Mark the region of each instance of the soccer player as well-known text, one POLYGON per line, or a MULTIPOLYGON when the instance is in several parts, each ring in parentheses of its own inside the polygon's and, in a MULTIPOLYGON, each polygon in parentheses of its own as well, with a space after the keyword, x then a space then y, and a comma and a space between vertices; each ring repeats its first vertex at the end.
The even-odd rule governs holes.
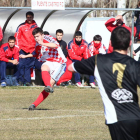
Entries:
POLYGON ((108 125, 112 140, 140 140, 140 109, 138 104, 137 85, 139 85, 140 87, 140 64, 132 58, 127 55, 127 50, 130 45, 131 35, 130 31, 123 27, 118 27, 113 30, 111 37, 111 41, 113 48, 114 51, 112 53, 103 55, 99 54, 90 58, 86 60, 76 62, 70 65, 68 69, 74 72, 78 72, 82 74, 94 74, 97 81, 102 99, 103 100, 104 108, 106 123, 108 125))
MULTIPOLYGON (((72 62, 81 61, 83 59, 87 59, 89 56, 88 43, 83 39, 82 38, 82 33, 81 31, 77 31, 75 34, 75 38, 68 43, 68 52, 69 56, 72 61, 72 62)), ((75 78, 75 82, 78 87, 83 87, 83 85, 81 83, 80 78, 80 74, 78 73, 74 73, 75 78)))
MULTIPOLYGON (((1 86, 4 87, 6 86, 6 68, 14 68, 14 76, 17 77, 18 75, 17 66, 19 62, 18 63, 19 59, 19 51, 18 47, 15 46, 15 38, 14 36, 10 36, 8 39, 8 43, 3 44, 0 49, 0 68, 1 82, 1 86)), ((17 85, 19 84, 17 83, 16 83, 17 85)))
MULTIPOLYGON (((106 28, 111 32, 117 27, 119 26, 123 27, 127 29, 131 32, 131 31, 130 27, 126 26, 124 22, 123 23, 123 19, 122 15, 118 15, 114 18, 112 18, 108 20, 105 24, 106 28), (115 22, 116 20, 116 24, 112 24, 115 22)), ((110 42, 109 44, 108 53, 109 53, 113 52, 113 48, 110 42)))
POLYGON ((36 27, 37 29, 37 26, 36 22, 32 19, 34 18, 34 13, 30 11, 26 13, 26 21, 23 23, 19 25, 15 34, 16 40, 16 46, 18 46, 20 51, 19 52, 19 67, 18 65, 19 73, 19 78, 18 80, 20 85, 32 86, 31 85, 31 80, 30 71, 32 67, 33 69, 34 63, 34 58, 33 56, 35 52, 35 48, 36 42, 32 34, 32 32, 36 27))
MULTIPOLYGON (((104 45, 103 43, 102 45, 102 37, 100 35, 96 35, 93 37, 93 41, 91 43, 90 42, 88 46, 89 50, 90 56, 93 56, 99 54, 106 54, 106 49, 104 45)), ((91 87, 91 88, 95 88, 96 87, 95 84, 94 80, 94 76, 91 75, 89 78, 89 83, 91 87)))
POLYGON ((53 93, 53 86, 59 79, 65 71, 66 65, 65 61, 66 62, 67 61, 60 47, 58 41, 57 43, 56 39, 49 35, 44 35, 42 30, 41 28, 37 28, 33 30, 33 34, 36 41, 41 47, 40 58, 39 60, 43 62, 44 62, 41 67, 41 69, 42 79, 45 85, 45 87, 43 91, 40 94, 36 100, 29 108, 29 110, 33 110, 50 94, 48 93, 53 93))

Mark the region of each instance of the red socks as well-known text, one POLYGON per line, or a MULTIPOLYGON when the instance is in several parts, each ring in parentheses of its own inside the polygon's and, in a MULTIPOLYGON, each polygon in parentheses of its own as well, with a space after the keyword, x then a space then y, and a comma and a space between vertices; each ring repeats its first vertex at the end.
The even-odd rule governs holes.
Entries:
POLYGON ((46 87, 47 86, 51 86, 50 81, 51 77, 50 79, 50 75, 48 71, 42 71, 42 79, 46 87))
POLYGON ((42 101, 44 101, 46 99, 49 94, 49 93, 43 90, 39 95, 35 102, 31 104, 34 104, 36 108, 42 101))

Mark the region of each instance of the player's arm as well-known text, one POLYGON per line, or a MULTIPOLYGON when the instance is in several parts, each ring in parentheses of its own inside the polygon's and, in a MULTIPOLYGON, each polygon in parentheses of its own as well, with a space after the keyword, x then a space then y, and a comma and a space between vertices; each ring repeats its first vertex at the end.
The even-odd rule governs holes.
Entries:
POLYGON ((93 56, 89 58, 81 61, 78 61, 69 65, 68 68, 69 71, 73 72, 77 72, 81 74, 93 75, 94 74, 95 62, 95 56, 93 56))
POLYGON ((3 34, 1 26, 0 28, 0 40, 1 42, 3 38, 3 34))

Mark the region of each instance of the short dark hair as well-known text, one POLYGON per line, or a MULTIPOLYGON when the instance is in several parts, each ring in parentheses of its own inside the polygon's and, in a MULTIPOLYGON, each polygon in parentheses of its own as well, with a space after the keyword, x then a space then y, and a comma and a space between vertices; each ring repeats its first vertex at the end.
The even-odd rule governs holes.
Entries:
POLYGON ((44 34, 42 29, 38 27, 39 28, 35 28, 32 32, 32 35, 36 35, 37 33, 44 34))
POLYGON ((81 36, 82 38, 82 32, 80 31, 76 31, 75 34, 75 38, 77 36, 81 36))
POLYGON ((44 33, 43 31, 44 35, 50 35, 48 31, 44 31, 44 33))
POLYGON ((96 35, 93 37, 93 41, 100 41, 101 42, 102 41, 102 37, 100 35, 96 35))
POLYGON ((34 17, 34 13, 32 11, 28 11, 26 14, 26 18, 27 16, 28 15, 32 15, 30 16, 34 17))
POLYGON ((8 38, 8 41, 11 40, 17 41, 16 40, 14 36, 11 36, 8 38))
POLYGON ((130 31, 123 27, 116 27, 113 31, 111 35, 111 42, 114 49, 115 50, 127 50, 128 46, 129 48, 131 38, 131 34, 130 31))
POLYGON ((58 33, 62 33, 63 35, 63 30, 62 29, 58 29, 57 31, 56 29, 56 35, 58 33))

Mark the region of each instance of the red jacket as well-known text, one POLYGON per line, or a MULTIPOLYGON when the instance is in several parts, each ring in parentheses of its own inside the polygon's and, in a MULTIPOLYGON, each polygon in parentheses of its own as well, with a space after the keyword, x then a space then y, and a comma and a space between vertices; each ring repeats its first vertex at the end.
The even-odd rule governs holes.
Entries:
MULTIPOLYGON (((115 22, 115 18, 112 18, 108 20, 105 24, 105 25, 110 32, 111 32, 117 27, 119 27, 115 24, 116 25, 112 24, 115 22)), ((109 42, 108 54, 109 53, 113 52, 113 48, 109 42)), ((129 30, 131 34, 131 30, 130 27, 126 26, 124 23, 120 26, 123 27, 129 30)))
POLYGON ((0 49, 0 61, 3 61, 8 62, 9 59, 13 58, 19 60, 19 48, 15 46, 12 48, 10 48, 8 43, 6 43, 2 45, 0 49))
POLYGON ((1 42, 3 38, 3 34, 1 26, 0 28, 0 40, 1 42))
POLYGON ((32 32, 36 27, 37 29, 37 25, 35 21, 33 20, 34 21, 30 24, 26 22, 28 21, 23 22, 25 23, 20 24, 18 28, 17 29, 16 34, 15 32, 16 43, 15 46, 16 44, 19 48, 19 50, 21 49, 27 53, 32 53, 35 49, 36 42, 33 35, 32 36, 32 32))
POLYGON ((75 41, 75 37, 73 40, 69 42, 68 47, 68 52, 70 59, 75 60, 81 60, 82 58, 87 59, 89 57, 88 44, 85 40, 82 39, 82 41, 80 45, 77 45, 75 41))

